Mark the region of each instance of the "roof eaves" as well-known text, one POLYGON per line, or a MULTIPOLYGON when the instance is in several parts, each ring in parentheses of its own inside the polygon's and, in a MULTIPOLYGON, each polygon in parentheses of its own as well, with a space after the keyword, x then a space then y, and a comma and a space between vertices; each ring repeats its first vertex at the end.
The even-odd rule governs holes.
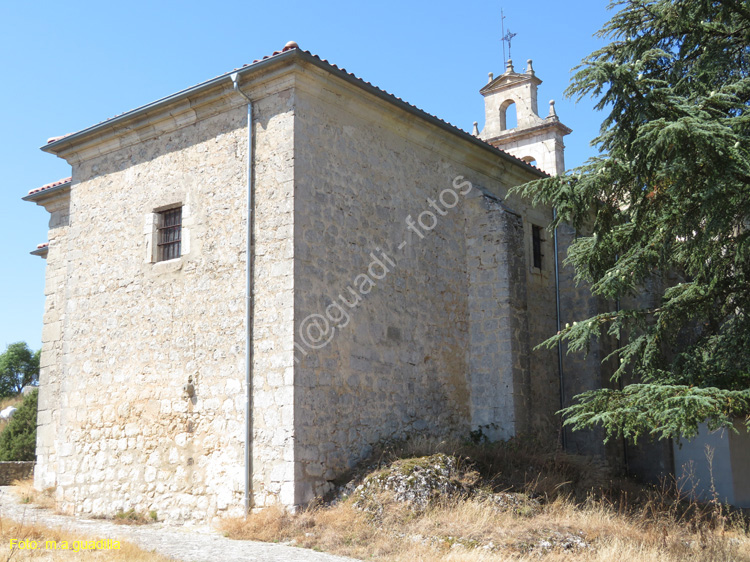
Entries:
POLYGON ((44 257, 48 254, 49 246, 49 242, 38 244, 36 249, 30 252, 29 253, 36 256, 44 257))
POLYGON ((503 158, 515 164, 519 164, 523 167, 541 177, 548 177, 547 173, 502 150, 458 127, 405 101, 398 97, 338 67, 334 64, 307 51, 300 51, 305 58, 320 67, 333 72, 348 82, 355 84, 369 92, 398 106, 413 114, 418 116, 439 127, 463 138, 474 144, 499 155, 503 158))
POLYGON ((548 129, 558 129, 563 136, 570 134, 572 130, 557 119, 552 119, 548 118, 529 128, 519 130, 515 129, 509 129, 500 133, 494 137, 487 139, 488 143, 505 141, 509 139, 520 139, 530 137, 536 134, 540 131, 548 129))
POLYGON ((22 200, 27 201, 33 201, 54 192, 63 190, 71 186, 72 181, 72 177, 67 177, 34 189, 30 190, 26 196, 22 197, 22 200))
POLYGON ((189 87, 145 105, 138 107, 76 132, 49 139, 47 143, 39 148, 43 151, 54 154, 56 149, 69 142, 106 127, 110 127, 134 116, 170 103, 188 95, 198 93, 212 87, 236 73, 242 74, 251 70, 257 71, 281 59, 289 56, 298 50, 292 49, 287 51, 275 53, 251 64, 238 68, 196 85, 189 87))
POLYGON ((486 150, 490 150, 506 160, 522 167, 540 177, 548 177, 546 173, 476 137, 464 130, 435 116, 372 84, 312 53, 298 48, 294 48, 285 51, 277 52, 253 63, 231 71, 194 86, 185 89, 77 132, 61 137, 55 137, 40 149, 53 154, 59 148, 72 141, 103 128, 112 126, 131 117, 170 103, 190 94, 194 94, 214 86, 234 73, 242 74, 259 71, 268 66, 288 58, 298 57, 334 74, 347 81, 421 118, 486 150))

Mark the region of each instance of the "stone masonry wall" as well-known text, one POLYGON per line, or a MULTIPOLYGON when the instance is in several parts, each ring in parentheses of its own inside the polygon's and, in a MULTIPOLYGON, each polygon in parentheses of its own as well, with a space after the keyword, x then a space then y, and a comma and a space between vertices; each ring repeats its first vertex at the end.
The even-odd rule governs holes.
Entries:
POLYGON ((527 313, 529 328, 528 348, 524 355, 529 359, 531 400, 527 404, 526 420, 529 424, 528 431, 547 445, 560 441, 561 418, 556 414, 560 407, 558 356, 556 349, 537 349, 537 346, 555 334, 557 330, 556 297, 555 292, 555 267, 554 234, 546 228, 552 218, 551 210, 530 209, 524 216, 524 241, 526 261, 524 267, 526 273, 527 313), (531 232, 533 226, 541 227, 541 240, 542 268, 533 267, 531 232))
POLYGON ((532 226, 546 226, 550 216, 539 209, 525 208, 521 201, 508 200, 509 207, 492 197, 482 196, 475 201, 482 210, 466 216, 466 235, 470 281, 469 294, 472 358, 470 377, 476 387, 472 400, 474 411, 472 423, 491 439, 507 439, 515 436, 532 437, 546 444, 554 443, 558 436, 559 421, 554 414, 559 407, 558 374, 555 351, 534 348, 554 333, 556 328, 554 281, 554 263, 551 257, 553 245, 549 234, 542 241, 542 268, 533 267, 531 240, 532 226), (523 208, 523 215, 514 211, 523 208))
POLYGON ((34 473, 35 485, 38 489, 45 489, 55 485, 58 462, 56 443, 56 429, 60 423, 60 389, 64 374, 64 350, 68 348, 63 339, 66 321, 66 305, 68 268, 67 253, 70 218, 70 201, 69 192, 59 195, 44 206, 50 213, 48 237, 49 249, 46 260, 45 283, 45 310, 43 319, 42 346, 40 361, 40 378, 37 421, 38 425, 36 449, 37 459, 37 467, 34 473))
MULTIPOLYGON (((465 437, 470 429, 489 422, 503 428, 498 436, 513 435, 512 419, 529 416, 531 366, 528 356, 528 320, 525 302, 517 308, 472 326, 469 291, 470 273, 465 236, 466 223, 477 219, 453 182, 460 175, 504 198, 508 187, 525 180, 498 156, 492 164, 471 162, 460 149, 460 142, 425 135, 399 112, 382 110, 364 96, 353 96, 330 82, 323 87, 299 81, 295 109, 295 349, 296 369, 295 408, 297 504, 328 490, 329 481, 369 454, 374 443, 415 435, 436 435, 456 432, 465 437), (483 388, 510 378, 515 389, 490 406, 480 387, 472 389, 468 375, 472 361, 481 361, 479 351, 492 351, 492 365, 488 365, 483 388), (482 331, 495 340, 483 350, 469 346, 471 329, 482 331), (446 188, 458 194, 444 197, 453 207, 449 209, 438 200, 446 188), (507 327, 495 332, 505 313, 507 327), (426 228, 417 222, 421 215, 426 228)), ((524 266, 515 252, 509 259, 517 266, 509 278, 504 256, 498 266, 506 284, 504 301, 495 304, 502 309, 525 290, 524 266)), ((525 255, 525 225, 519 220, 506 244, 525 255)), ((523 201, 512 200, 514 207, 522 212, 529 210, 523 201)), ((540 322, 532 318, 530 323, 536 331, 540 322)), ((543 393, 551 393, 545 380, 543 393)))
MULTIPOLYGON (((245 110, 238 108, 150 140, 74 165, 66 252, 59 256, 51 243, 48 283, 61 279, 48 300, 48 314, 64 309, 61 352, 49 353, 58 347, 53 336, 46 337, 43 363, 51 365, 42 381, 38 486, 56 485, 59 505, 65 512, 111 514, 120 509, 155 510, 162 520, 208 519, 220 513, 238 512, 242 505, 244 420, 244 269, 238 266, 245 258, 245 110), (177 203, 183 206, 183 257, 152 264, 149 246, 154 211, 177 203), (181 389, 191 378, 197 394, 189 399, 181 389)), ((47 333, 55 325, 45 319, 47 333)))
POLYGON ((294 506, 294 415, 293 310, 295 282, 294 275, 294 121, 295 94, 292 87, 270 96, 265 96, 253 104, 254 136, 254 193, 253 310, 252 331, 253 343, 252 392, 252 485, 253 505, 259 507, 279 503, 294 506))
POLYGON ((442 217, 431 232, 408 231, 404 221, 409 214, 416 218, 443 187, 451 187, 456 172, 425 150, 410 144, 383 124, 378 126, 347 108, 300 93, 297 110, 296 143, 297 192, 295 233, 297 293, 295 303, 297 390, 295 398, 298 472, 302 482, 296 502, 303 503, 327 490, 327 482, 370 453, 375 442, 420 433, 433 435, 452 427, 468 431, 470 396, 465 374, 467 318, 465 290, 466 268, 463 252, 463 212, 458 208, 442 217))
MULTIPOLYGON (((148 139, 94 158, 73 156, 73 194, 46 208, 53 213, 47 269, 47 292, 40 400, 37 488, 56 487, 60 506, 68 512, 110 514, 120 509, 155 510, 163 520, 205 520, 220 515, 242 514, 245 470, 245 279, 247 231, 247 113, 244 99, 227 87, 224 96, 212 98, 222 112, 204 108, 193 124, 177 128, 167 120, 159 136, 146 128, 148 139), (183 207, 182 258, 154 264, 156 211, 175 205, 183 207), (196 394, 190 399, 181 389, 188 382, 194 383, 196 394)), ((253 108, 253 164, 255 189, 252 262, 254 299, 252 325, 252 504, 262 506, 280 502, 293 505, 293 207, 293 90, 283 76, 278 81, 259 80, 242 86, 256 98, 253 108)))
POLYGON ((106 514, 131 508, 170 520, 203 520, 242 512, 244 475, 245 333, 252 332, 252 505, 301 505, 330 489, 330 480, 370 453, 375 443, 415 435, 467 434, 471 429, 496 427, 494 438, 547 430, 557 402, 555 363, 548 352, 530 353, 529 348, 554 332, 554 280, 548 260, 543 272, 530 269, 531 224, 546 226, 552 214, 507 193, 509 187, 535 178, 531 172, 443 131, 348 84, 310 68, 242 86, 253 97, 254 247, 246 257, 247 118, 245 101, 228 91, 221 111, 155 135, 147 131, 139 142, 74 161, 69 214, 62 204, 51 228, 40 400, 37 487, 56 486, 60 506, 68 512, 106 514), (183 257, 153 264, 154 212, 178 204, 183 206, 183 257), (253 294, 252 324, 246 327, 245 264, 251 258, 253 294), (497 270, 477 268, 483 254, 498 265, 497 270), (193 399, 181 391, 188 381, 196 385, 193 399))
POLYGON ((523 225, 520 217, 505 209, 499 201, 484 194, 467 201, 466 239, 468 272, 469 334, 470 355, 468 376, 472 389, 472 426, 490 439, 508 439, 528 429, 527 415, 530 409, 523 407, 530 398, 529 376, 528 333, 523 225))

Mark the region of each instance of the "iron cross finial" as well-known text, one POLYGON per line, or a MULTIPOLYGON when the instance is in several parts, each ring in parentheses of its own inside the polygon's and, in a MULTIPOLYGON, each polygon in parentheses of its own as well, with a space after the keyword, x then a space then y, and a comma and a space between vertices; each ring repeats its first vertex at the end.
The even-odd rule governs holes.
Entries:
MULTIPOLYGON (((507 42, 508 44, 508 59, 512 59, 511 52, 511 44, 512 38, 513 38, 518 34, 514 33, 512 33, 509 29, 508 32, 500 39, 504 42, 503 43, 507 42)), ((504 49, 502 53, 505 53, 504 49)))
POLYGON ((501 31, 502 35, 501 40, 503 47, 503 58, 505 61, 505 43, 508 42, 508 59, 511 59, 511 40, 518 34, 513 33, 509 30, 505 34, 504 27, 504 23, 505 15, 501 7, 501 31))

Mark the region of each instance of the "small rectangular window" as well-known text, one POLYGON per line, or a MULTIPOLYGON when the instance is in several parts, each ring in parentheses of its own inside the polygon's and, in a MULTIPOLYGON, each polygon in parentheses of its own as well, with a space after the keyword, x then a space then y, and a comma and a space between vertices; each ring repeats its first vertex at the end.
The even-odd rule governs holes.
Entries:
POLYGON ((534 268, 542 269, 542 260, 543 256, 542 251, 542 227, 538 226, 532 225, 532 242, 533 260, 533 264, 534 268))
POLYGON ((158 213, 157 261, 166 261, 180 257, 181 251, 182 207, 170 209, 158 213))

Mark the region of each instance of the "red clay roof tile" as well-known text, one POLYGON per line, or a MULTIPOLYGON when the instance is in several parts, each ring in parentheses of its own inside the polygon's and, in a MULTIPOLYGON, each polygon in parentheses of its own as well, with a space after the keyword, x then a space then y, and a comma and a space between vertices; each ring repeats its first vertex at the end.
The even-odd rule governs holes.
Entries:
POLYGON ((48 138, 47 143, 48 144, 58 141, 64 138, 73 134, 75 134, 71 132, 63 135, 57 136, 52 137, 48 138))
POLYGON ((72 177, 67 177, 44 185, 40 187, 33 189, 28 192, 28 195, 30 195, 50 189, 56 187, 72 182, 72 177))

